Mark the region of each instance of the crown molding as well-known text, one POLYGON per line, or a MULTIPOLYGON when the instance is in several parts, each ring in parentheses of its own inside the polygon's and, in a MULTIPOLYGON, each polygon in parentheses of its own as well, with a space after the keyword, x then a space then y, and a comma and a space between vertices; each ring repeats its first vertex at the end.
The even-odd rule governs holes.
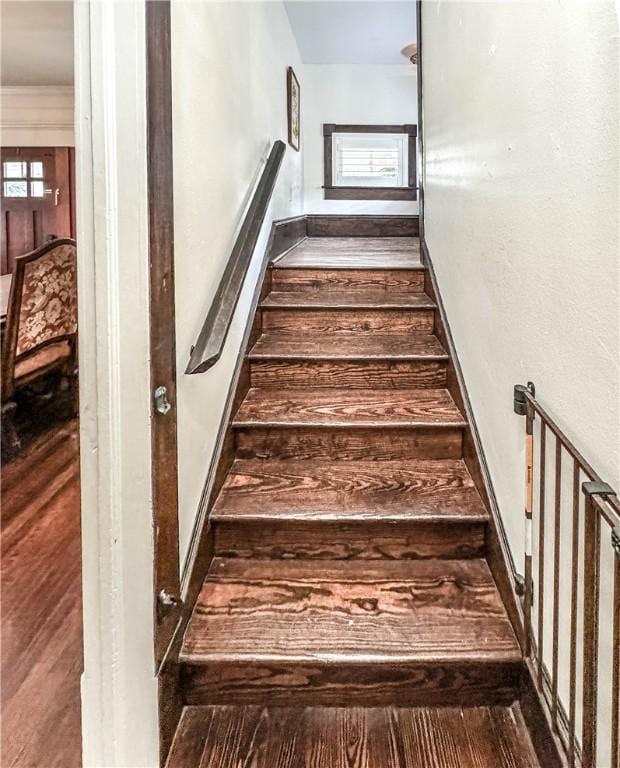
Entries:
POLYGON ((69 96, 73 97, 74 91, 74 86, 69 85, 65 86, 31 85, 32 86, 12 85, 0 85, 0 94, 10 96, 31 96, 35 95, 54 96, 69 96))
POLYGON ((13 146, 72 145, 74 140, 74 86, 0 86, 0 101, 1 105, 0 126, 3 144, 13 146))

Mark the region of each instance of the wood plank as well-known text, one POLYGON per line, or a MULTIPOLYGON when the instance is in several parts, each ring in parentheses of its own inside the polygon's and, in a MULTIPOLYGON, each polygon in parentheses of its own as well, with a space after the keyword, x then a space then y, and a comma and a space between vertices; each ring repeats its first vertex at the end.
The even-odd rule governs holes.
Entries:
POLYGON ((186 663, 183 667, 184 698, 186 704, 223 704, 234 700, 241 704, 308 705, 349 706, 352 701, 361 706, 383 706, 399 702, 400 706, 437 706, 511 704, 518 694, 519 664, 516 660, 506 660, 498 663, 472 659, 443 663, 398 660, 377 664, 367 663, 329 664, 295 661, 268 662, 260 659, 231 663, 222 659, 208 664, 186 663))
POLYGON ((311 292, 287 291, 271 291, 264 300, 261 306, 266 309, 277 308, 293 309, 297 308, 348 309, 352 308, 361 309, 390 309, 394 308, 407 309, 435 309, 437 305, 424 293, 400 292, 388 292, 384 290, 374 290, 358 291, 354 293, 334 290, 328 291, 319 289, 311 292))
POLYGON ((261 700, 337 704, 348 702, 353 694, 365 703, 385 703, 401 696, 404 704, 425 701, 448 703, 465 700, 510 700, 515 694, 520 672, 520 650, 485 562, 481 560, 366 561, 362 570, 355 561, 273 561, 216 559, 198 600, 181 651, 187 703, 219 703, 232 696, 247 704, 261 700))
POLYGON ((319 214, 308 214, 307 218, 307 234, 311 237, 417 237, 419 233, 419 219, 418 215, 406 216, 341 215, 319 214))
POLYGON ((352 561, 303 561, 285 562, 215 559, 199 598, 181 650, 182 661, 203 664, 224 660, 236 662, 264 660, 324 663, 375 663, 399 661, 520 661, 520 650, 485 561, 481 560, 443 561, 438 560, 368 563, 362 569, 352 561))
POLYGON ((375 333, 386 334, 411 334, 416 332, 431 333, 434 327, 434 311, 430 309, 403 309, 391 307, 387 309, 333 309, 327 308, 305 309, 300 308, 288 309, 269 308, 263 312, 263 331, 268 332, 277 332, 296 336, 307 333, 320 334, 333 334, 339 337, 346 334, 358 334, 371 335, 375 333))
POLYGON ((445 388, 447 380, 446 369, 446 361, 417 359, 400 361, 382 360, 354 361, 342 360, 326 360, 258 359, 251 362, 250 366, 251 386, 256 387, 299 388, 312 381, 312 387, 346 387, 350 389, 445 388))
POLYGON ((440 389, 398 390, 299 389, 282 392, 271 389, 251 388, 233 420, 233 426, 238 427, 256 425, 290 427, 330 426, 335 427, 388 427, 408 428, 434 426, 463 427, 466 423, 447 390, 440 389))
POLYGON ((257 768, 539 768, 528 735, 518 717, 518 707, 493 707, 399 708, 325 707, 191 706, 184 709, 180 729, 166 768, 228 768, 242 765, 257 768), (508 745, 505 749, 498 749, 499 743, 508 745))
POLYGON ((306 334, 302 337, 292 338, 288 335, 277 333, 267 333, 259 338, 249 354, 249 360, 277 358, 282 359, 349 360, 447 360, 448 356, 436 337, 430 334, 413 334, 409 336, 376 334, 364 337, 354 336, 328 337, 318 334, 306 334))
POLYGON ((322 268, 331 270, 340 268, 409 269, 421 266, 419 238, 398 237, 394 238, 332 237, 309 237, 288 253, 276 263, 278 268, 322 268))
POLYGON ((345 521, 366 520, 396 523, 414 519, 439 522, 445 521, 474 522, 487 521, 488 514, 462 460, 422 461, 365 461, 335 462, 235 460, 212 512, 212 519, 239 518, 271 519, 275 516, 293 521, 345 521))
POLYGON ((420 266, 413 269, 403 267, 387 269, 383 268, 334 266, 324 268, 318 267, 280 268, 279 264, 273 268, 273 289, 277 291, 312 291, 319 290, 336 292, 357 291, 364 292, 377 290, 422 293, 424 289, 424 269, 420 266))
POLYGON ((458 427, 423 427, 390 429, 373 427, 346 428, 326 426, 290 429, 286 427, 253 426, 235 429, 236 457, 244 459, 313 460, 350 461, 368 459, 375 461, 401 459, 406 461, 413 459, 460 459, 463 454, 463 430, 458 427))
POLYGON ((235 518, 232 514, 222 518, 213 519, 215 556, 266 559, 291 559, 400 560, 434 558, 460 559, 484 556, 486 522, 459 522, 447 515, 441 522, 429 522, 413 515, 409 518, 385 522, 374 519, 359 519, 348 522, 346 515, 338 521, 320 519, 296 521, 286 516, 260 517, 253 518, 241 515, 235 518))

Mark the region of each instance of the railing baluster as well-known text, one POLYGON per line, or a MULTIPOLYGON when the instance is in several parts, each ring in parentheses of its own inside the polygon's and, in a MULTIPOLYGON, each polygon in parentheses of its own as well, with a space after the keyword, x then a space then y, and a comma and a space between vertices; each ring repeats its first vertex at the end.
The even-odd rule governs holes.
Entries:
POLYGON ((543 672, 544 666, 544 595, 545 573, 545 502, 546 484, 545 480, 546 466, 546 422, 541 418, 540 445, 539 519, 538 556, 538 606, 537 610, 538 626, 537 636, 538 656, 538 685, 539 691, 543 692, 544 676, 543 672))
POLYGON ((532 615, 533 593, 532 570, 532 526, 534 487, 534 471, 533 466, 534 444, 533 428, 535 413, 533 405, 529 398, 535 394, 534 384, 530 382, 526 385, 515 385, 513 392, 513 408, 515 413, 526 417, 526 462, 525 485, 525 524, 524 528, 525 536, 523 610, 524 615, 522 644, 525 657, 529 658, 531 654, 532 636, 532 615))
POLYGON ((613 641, 612 650, 613 656, 612 679, 612 706, 611 729, 611 762, 612 768, 620 768, 620 748, 619 744, 620 738, 620 527, 615 527, 612 532, 612 544, 614 551, 613 623, 613 641))
POLYGON ((597 768, 597 740, 604 738, 605 756, 609 747, 610 768, 620 768, 620 502, 612 488, 606 484, 536 398, 534 384, 514 386, 514 412, 526 418, 525 537, 525 570, 523 608, 523 653, 536 664, 536 684, 547 705, 553 729, 558 735, 569 768, 597 768), (540 454, 536 469, 540 472, 538 508, 537 566, 538 576, 536 637, 532 623, 534 581, 532 577, 533 552, 532 543, 533 483, 533 426, 536 415, 540 418, 540 454), (612 630, 613 634, 611 668, 605 663, 604 672, 599 663, 600 611, 601 592, 610 586, 613 590, 612 630), (564 644, 560 640, 561 607, 570 597, 570 628, 568 670, 568 712, 564 709, 565 701, 560 695, 560 646, 564 644), (546 508, 546 456, 549 431, 555 439, 555 468, 553 542, 547 541, 546 508), (566 453, 572 458, 572 524, 562 519, 562 464, 566 453), (614 558, 611 586, 601 564, 601 527, 604 522, 611 527, 614 558), (611 696, 611 730, 606 728, 604 734, 598 722, 598 692, 599 682, 611 696), (563 578, 560 569, 570 555, 562 551, 562 532, 571 524, 570 567, 570 596, 568 592, 568 579, 563 578), (547 560, 552 559, 552 603, 545 612, 545 588, 549 592, 547 560), (545 645, 552 642, 550 680, 545 665, 545 645), (551 639, 545 623, 550 609, 552 616, 551 639), (582 545, 582 522, 581 491, 585 497, 582 545), (581 661, 581 692, 578 683, 579 661, 581 661), (580 718, 581 733, 577 733, 577 723, 580 718))
POLYGON ((531 653, 532 607, 533 600, 532 567, 532 531, 534 474, 533 465, 533 430, 534 412, 531 404, 526 403, 526 461, 525 526, 525 553, 524 576, 525 583, 524 602, 524 622, 525 626, 524 649, 525 656, 529 657, 531 653))
POLYGON ((579 550, 579 516, 580 494, 579 482, 580 478, 580 466, 578 460, 573 459, 573 481, 572 538, 571 569, 571 605, 569 683, 569 742, 568 746, 570 767, 575 768, 575 729, 576 707, 576 676, 577 654, 577 622, 578 600, 579 550))
POLYGON ((597 690, 598 678, 599 602, 600 586, 599 582, 600 558, 600 518, 593 499, 594 494, 605 492, 600 482, 585 482, 582 486, 585 498, 584 543, 584 582, 583 609, 584 613, 583 632, 583 688, 582 727, 582 768, 596 768, 597 740, 597 690))
POLYGON ((560 563, 561 511, 562 445, 560 439, 556 435, 555 442, 555 506, 553 550, 554 554, 553 573, 553 614, 552 637, 552 721, 554 729, 557 730, 558 724, 558 675, 559 653, 559 611, 560 589, 560 563))

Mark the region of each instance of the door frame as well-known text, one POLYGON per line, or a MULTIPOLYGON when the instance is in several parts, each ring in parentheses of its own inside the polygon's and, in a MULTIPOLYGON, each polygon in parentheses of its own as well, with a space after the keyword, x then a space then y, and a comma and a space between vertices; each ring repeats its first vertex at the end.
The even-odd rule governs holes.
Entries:
POLYGON ((151 388, 149 223, 147 160, 145 0, 114 3, 83 0, 74 4, 75 43, 78 281, 83 602, 84 606, 84 673, 82 679, 83 766, 136 766, 154 768, 159 765, 158 685, 155 662, 153 489, 151 479, 152 411, 151 388))
POLYGON ((178 477, 174 264, 173 152, 172 133, 171 11, 170 0, 146 1, 145 39, 146 57, 147 147, 148 216, 149 224, 151 385, 152 409, 151 429, 153 516, 155 533, 154 552, 155 665, 160 668, 181 616, 178 503, 178 477))

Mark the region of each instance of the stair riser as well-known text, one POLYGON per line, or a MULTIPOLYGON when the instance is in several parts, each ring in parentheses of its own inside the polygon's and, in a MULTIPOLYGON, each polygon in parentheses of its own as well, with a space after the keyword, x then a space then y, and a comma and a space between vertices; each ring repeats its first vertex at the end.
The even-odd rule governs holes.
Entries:
POLYGON ((422 293, 424 289, 424 270, 364 269, 280 269, 276 267, 272 272, 272 291, 310 291, 318 289, 331 291, 372 290, 388 290, 392 291, 422 293))
POLYGON ((438 558, 454 558, 463 559, 482 556, 485 545, 485 523, 454 523, 446 521, 439 523, 406 522, 380 523, 369 520, 351 523, 316 521, 290 522, 285 519, 276 522, 259 520, 214 520, 214 538, 215 556, 266 559, 338 559, 383 560, 438 558))
POLYGON ((310 384, 314 387, 345 387, 357 389, 433 388, 447 387, 447 362, 442 360, 434 361, 414 360, 410 361, 335 361, 281 360, 252 360, 250 366, 251 386, 280 388, 308 386, 310 384))
POLYGON ((186 704, 229 704, 232 700, 237 704, 350 706, 352 701, 358 706, 384 706, 398 702, 399 706, 445 706, 510 704, 518 697, 521 664, 516 662, 486 662, 475 661, 446 664, 439 663, 413 664, 401 661, 344 665, 333 663, 314 664, 310 662, 273 663, 256 661, 230 663, 219 661, 204 665, 183 665, 182 671, 186 704))
POLYGON ((306 332, 313 333, 337 333, 341 332, 363 334, 406 334, 414 332, 432 333, 434 325, 434 311, 430 309, 387 309, 374 310, 360 309, 347 310, 317 309, 264 309, 262 322, 264 332, 276 331, 282 333, 297 334, 306 332))
POLYGON ((236 457, 242 459, 327 459, 338 460, 381 459, 457 459, 463 456, 463 431, 459 428, 440 428, 396 429, 385 427, 375 429, 357 428, 257 428, 236 428, 236 457))

